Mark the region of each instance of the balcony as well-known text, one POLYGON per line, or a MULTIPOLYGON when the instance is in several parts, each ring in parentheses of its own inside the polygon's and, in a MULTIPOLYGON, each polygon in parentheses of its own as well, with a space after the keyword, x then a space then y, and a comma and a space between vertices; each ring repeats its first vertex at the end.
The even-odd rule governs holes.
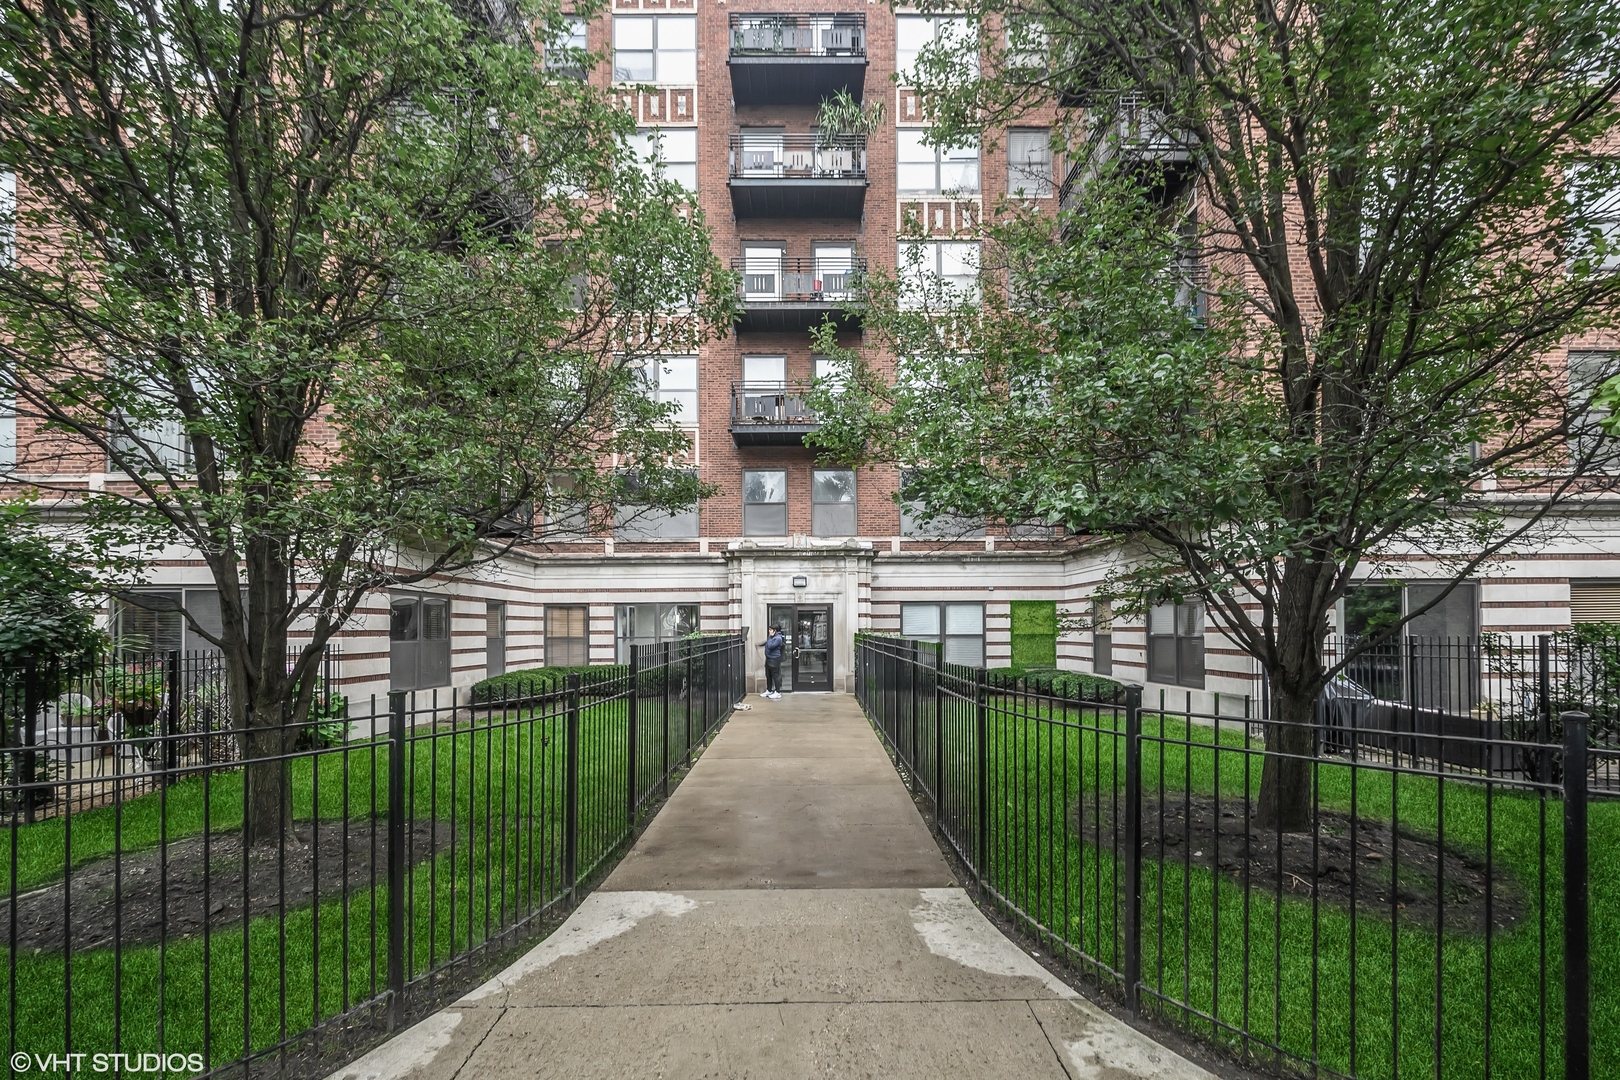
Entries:
POLYGON ((732 14, 729 19, 731 35, 729 57, 734 102, 738 105, 816 104, 843 88, 857 101, 862 100, 867 63, 864 14, 732 14))
POLYGON ((732 269, 741 273, 743 284, 742 306, 736 327, 744 332, 807 332, 829 319, 841 328, 855 327, 857 321, 842 309, 844 304, 860 295, 860 281, 868 262, 863 258, 816 258, 808 259, 762 258, 756 255, 732 260, 732 269))
POLYGON ((775 383, 732 383, 730 429, 737 447, 797 447, 804 445, 804 437, 819 426, 808 400, 810 387, 805 384, 775 383))
POLYGON ((1120 105, 1109 130, 1093 133, 1098 142, 1093 158, 1081 157, 1075 162, 1059 192, 1060 210, 1069 209, 1095 167, 1109 160, 1118 160, 1123 168, 1135 174, 1156 202, 1166 207, 1186 194, 1196 175, 1193 137, 1173 129, 1159 110, 1138 99, 1127 98, 1120 105))
POLYGON ((749 133, 735 133, 730 137, 729 184, 736 218, 826 218, 861 219, 868 183, 865 135, 836 135, 825 141, 815 134, 749 133))

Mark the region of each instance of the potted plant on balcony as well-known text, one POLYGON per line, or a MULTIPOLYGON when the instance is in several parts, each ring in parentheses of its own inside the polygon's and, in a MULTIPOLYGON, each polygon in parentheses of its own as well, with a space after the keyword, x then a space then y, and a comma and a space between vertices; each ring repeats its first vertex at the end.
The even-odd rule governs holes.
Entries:
POLYGON ((857 160, 857 155, 864 156, 865 139, 884 123, 885 107, 883 101, 856 102, 846 89, 840 89, 833 97, 824 99, 819 106, 816 122, 816 144, 818 172, 835 174, 857 170, 864 163, 857 160))

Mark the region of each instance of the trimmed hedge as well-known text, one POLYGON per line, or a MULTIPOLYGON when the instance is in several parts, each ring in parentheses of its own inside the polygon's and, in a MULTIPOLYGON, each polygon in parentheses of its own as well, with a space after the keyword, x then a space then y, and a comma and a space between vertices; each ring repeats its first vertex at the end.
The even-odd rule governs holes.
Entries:
POLYGON ((1123 684, 1115 680, 1087 673, 1054 669, 1042 670, 1023 670, 1011 667, 986 669, 986 680, 989 685, 1000 688, 1018 687, 1032 692, 1089 701, 1112 702, 1122 697, 1123 684))
POLYGON ((630 667, 626 664, 543 667, 512 671, 483 680, 473 685, 471 692, 474 705, 540 696, 566 688, 570 674, 579 673, 585 685, 628 675, 630 667))
MULTIPOLYGON (((585 697, 600 696, 591 694, 591 688, 626 678, 630 672, 629 664, 614 664, 542 667, 508 672, 473 684, 471 691, 472 704, 479 705, 515 701, 539 697, 566 689, 570 674, 579 673, 585 697)), ((678 680, 684 679, 689 665, 693 680, 702 680, 706 653, 694 650, 689 660, 677 651, 677 666, 671 670, 678 680)), ((642 671, 638 680, 641 695, 663 693, 662 667, 649 667, 642 671)), ((692 634, 680 639, 686 643, 695 644, 729 635, 710 635, 692 634)), ((612 692, 616 693, 623 689, 617 686, 612 692)))

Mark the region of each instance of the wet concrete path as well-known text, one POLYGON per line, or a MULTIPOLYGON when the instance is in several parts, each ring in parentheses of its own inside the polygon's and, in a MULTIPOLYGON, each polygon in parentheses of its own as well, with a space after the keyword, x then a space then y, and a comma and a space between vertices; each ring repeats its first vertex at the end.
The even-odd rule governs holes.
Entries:
POLYGON ((494 1080, 507 1077, 932 1078, 944 1075, 1025 1080, 1209 1080, 1209 1074, 1086 1002, 995 929, 957 887, 935 842, 851 696, 791 694, 779 701, 750 698, 751 709, 734 715, 612 875, 555 933, 490 982, 334 1075, 333 1080, 494 1080))

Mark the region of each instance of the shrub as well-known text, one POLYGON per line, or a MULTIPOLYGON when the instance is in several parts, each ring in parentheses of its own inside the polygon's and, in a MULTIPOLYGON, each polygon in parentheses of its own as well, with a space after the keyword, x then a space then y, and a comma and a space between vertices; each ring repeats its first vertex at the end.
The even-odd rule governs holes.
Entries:
POLYGON ((475 705, 540 697, 567 688, 570 674, 580 674, 582 686, 588 688, 629 674, 629 665, 625 664, 544 667, 512 671, 480 681, 472 686, 472 701, 475 705))
POLYGON ((1053 669, 1035 670, 1022 670, 1012 667, 986 669, 986 681, 990 686, 1000 688, 1018 688, 1037 693, 1082 700, 1112 703, 1123 698, 1123 685, 1115 680, 1087 673, 1053 669))

